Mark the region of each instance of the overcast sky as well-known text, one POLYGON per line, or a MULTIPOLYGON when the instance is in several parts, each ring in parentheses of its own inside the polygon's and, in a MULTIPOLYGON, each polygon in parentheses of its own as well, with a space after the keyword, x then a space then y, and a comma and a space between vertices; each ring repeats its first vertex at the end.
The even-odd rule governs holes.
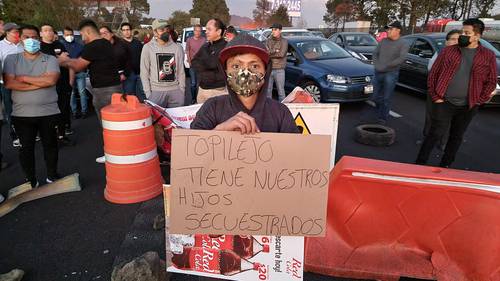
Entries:
MULTIPOLYGON (((173 11, 180 10, 189 11, 192 7, 192 1, 188 0, 148 0, 151 6, 150 15, 151 17, 168 19, 173 11)), ((325 4, 327 0, 302 0, 302 16, 307 23, 307 27, 317 27, 320 25, 324 25, 323 16, 325 14, 326 10, 325 4)), ((255 7, 255 0, 226 0, 231 14, 252 18, 252 12, 255 7)), ((494 14, 500 13, 500 3, 494 8, 494 14)))
MULTIPOLYGON (((192 1, 188 0, 148 0, 151 8, 150 13, 150 17, 161 18, 166 18, 170 17, 171 13, 176 10, 180 10, 189 11, 192 7, 192 1)), ((309 27, 318 27, 318 25, 324 24, 322 18, 326 11, 325 4, 327 0, 302 0, 302 15, 309 27)), ((252 18, 252 12, 255 7, 255 0, 225 0, 228 6, 231 14, 252 18)))

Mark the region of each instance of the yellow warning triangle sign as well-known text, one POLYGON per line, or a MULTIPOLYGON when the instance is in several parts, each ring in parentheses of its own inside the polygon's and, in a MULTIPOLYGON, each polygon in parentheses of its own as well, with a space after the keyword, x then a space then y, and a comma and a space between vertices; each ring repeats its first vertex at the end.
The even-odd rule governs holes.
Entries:
POLYGON ((300 132, 305 135, 310 135, 311 133, 311 132, 308 127, 304 119, 300 113, 300 111, 295 118, 295 122, 297 126, 298 127, 300 132))

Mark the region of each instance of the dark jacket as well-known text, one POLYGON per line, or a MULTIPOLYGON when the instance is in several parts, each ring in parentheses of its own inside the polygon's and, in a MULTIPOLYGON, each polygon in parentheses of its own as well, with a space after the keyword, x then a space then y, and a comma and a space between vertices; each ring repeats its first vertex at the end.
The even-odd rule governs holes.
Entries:
MULTIPOLYGON (((197 113, 195 118, 191 124, 192 129, 212 130, 218 125, 226 121, 235 115, 240 112, 244 112, 253 117, 261 132, 292 133, 298 133, 299 131, 296 125, 293 117, 287 106, 277 101, 267 97, 266 91, 268 86, 269 79, 272 69, 271 64, 269 64, 266 71, 265 82, 261 89, 255 106, 249 111, 240 101, 236 93, 228 86, 229 95, 217 96, 209 99, 205 102, 197 113)), ((265 49, 264 45, 256 39, 249 36, 243 36, 230 42, 228 47, 233 44, 242 45, 254 45, 260 48, 265 49), (244 42, 239 42, 242 38, 244 42)), ((225 77, 225 72, 220 67, 225 77)))
MULTIPOLYGON (((69 69, 65 67, 60 67, 60 75, 56 85, 56 89, 59 94, 66 94, 71 93, 72 89, 69 79, 70 78, 69 73, 69 69)), ((65 47, 62 43, 58 41, 54 41, 53 43, 46 43, 42 41, 40 50, 42 53, 56 57, 62 53, 67 51, 65 47), (56 55, 56 49, 60 52, 56 55)))
POLYGON ((272 61, 272 68, 275 69, 285 69, 286 65, 286 58, 288 47, 288 41, 284 38, 282 36, 278 39, 271 35, 267 41, 266 40, 266 45, 268 52, 269 50, 270 57, 272 61))
POLYGON ((226 77, 223 71, 219 67, 219 55, 222 49, 226 46, 227 42, 222 38, 220 40, 213 42, 208 42, 204 44, 192 60, 191 62, 191 66, 195 71, 199 82, 199 86, 204 89, 212 89, 224 87, 226 86, 226 77))
POLYGON ((112 44, 113 48, 114 56, 115 56, 116 64, 118 67, 119 73, 123 73, 127 78, 130 74, 132 70, 131 52, 128 45, 122 39, 115 36, 114 39, 114 43, 112 44))
POLYGON ((134 38, 133 38, 131 42, 124 40, 122 41, 129 47, 131 58, 131 67, 135 74, 138 75, 140 74, 140 68, 141 54, 143 46, 143 44, 138 40, 134 38))
MULTIPOLYGON (((474 59, 469 81, 468 96, 469 108, 480 105, 488 101, 491 97, 491 93, 496 89, 497 79, 496 55, 490 50, 479 44, 474 59)), ((433 101, 444 98, 447 91, 448 87, 460 65, 462 57, 461 51, 458 45, 446 47, 438 56, 428 76, 428 93, 433 101)))

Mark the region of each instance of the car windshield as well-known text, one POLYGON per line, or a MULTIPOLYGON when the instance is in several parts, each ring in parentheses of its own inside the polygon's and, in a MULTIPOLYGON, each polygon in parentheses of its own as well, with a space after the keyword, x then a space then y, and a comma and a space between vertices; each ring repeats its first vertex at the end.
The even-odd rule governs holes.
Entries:
MULTIPOLYGON (((496 57, 500 58, 500 51, 493 46, 492 44, 487 41, 483 39, 480 39, 480 43, 485 47, 489 49, 494 52, 496 57)), ((445 38, 439 38, 441 39, 436 39, 435 41, 439 51, 441 51, 446 45, 445 46, 446 41, 445 38)))
POLYGON ((377 41, 373 37, 368 34, 347 34, 349 35, 345 35, 345 39, 348 46, 377 46, 377 41))
POLYGON ((296 43, 295 45, 303 54, 306 59, 311 60, 318 60, 335 59, 348 58, 352 56, 343 49, 339 47, 335 44, 327 40, 319 40, 317 41, 305 41, 296 43))
POLYGON ((289 32, 284 32, 281 34, 285 37, 289 37, 306 36, 314 36, 311 32, 305 31, 291 31, 289 32))

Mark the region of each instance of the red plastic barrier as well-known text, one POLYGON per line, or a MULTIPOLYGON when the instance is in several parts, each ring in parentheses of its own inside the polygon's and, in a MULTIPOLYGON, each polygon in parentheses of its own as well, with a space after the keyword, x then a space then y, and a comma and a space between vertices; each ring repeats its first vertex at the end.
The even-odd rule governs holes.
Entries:
POLYGON ((450 281, 470 280, 487 281, 500 280, 500 175, 437 168, 350 157, 343 157, 337 164, 332 172, 329 193, 327 234, 325 238, 306 238, 305 267, 306 271, 341 277, 395 280, 401 276, 450 281))

